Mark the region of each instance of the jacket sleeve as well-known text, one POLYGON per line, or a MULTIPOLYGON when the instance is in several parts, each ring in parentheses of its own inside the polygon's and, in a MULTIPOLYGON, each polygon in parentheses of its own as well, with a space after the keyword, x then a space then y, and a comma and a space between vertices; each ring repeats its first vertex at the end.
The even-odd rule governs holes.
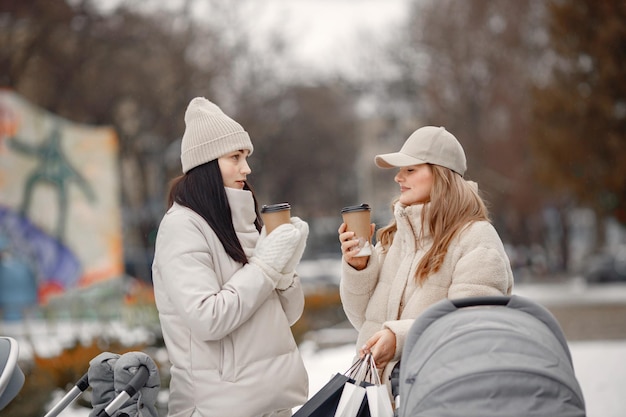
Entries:
POLYGON ((405 319, 401 320, 396 320, 388 321, 383 323, 383 328, 386 328, 390 330, 395 334, 396 340, 396 349, 394 355, 393 361, 399 361, 401 358, 406 338, 412 326, 415 321, 414 319, 405 319))
POLYGON ((342 265, 340 285, 340 296, 344 311, 347 317, 356 330, 359 332, 365 320, 365 314, 367 307, 378 281, 381 261, 380 258, 382 249, 377 245, 374 252, 370 257, 367 266, 362 270, 356 270, 342 258, 342 265))
POLYGON ((281 305, 284 311, 290 326, 293 326, 300 318, 304 310, 305 300, 304 295, 299 276, 297 274, 294 276, 293 283, 289 287, 284 290, 275 289, 278 294, 281 305))
POLYGON ((507 295, 511 293, 513 285, 513 277, 510 262, 499 237, 493 226, 485 222, 481 222, 474 225, 462 234, 460 247, 461 255, 455 264, 451 283, 448 293, 448 299, 481 296, 488 296, 507 295))
POLYGON ((160 271, 163 288, 177 312, 184 320, 196 336, 203 340, 218 340, 229 334, 252 316, 274 290, 274 284, 254 265, 246 264, 226 281, 226 277, 219 277, 212 262, 210 242, 217 242, 210 227, 184 213, 176 212, 170 214, 171 218, 161 224, 159 232, 158 247, 159 258, 157 267, 160 271))

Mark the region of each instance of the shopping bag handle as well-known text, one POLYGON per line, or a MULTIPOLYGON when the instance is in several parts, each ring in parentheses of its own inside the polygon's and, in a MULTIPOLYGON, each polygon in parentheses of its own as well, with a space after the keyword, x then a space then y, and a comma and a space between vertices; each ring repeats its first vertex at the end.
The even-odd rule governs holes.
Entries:
POLYGON ((369 359, 369 366, 368 370, 369 372, 372 376, 373 382, 376 386, 381 385, 380 375, 379 374, 376 365, 375 361, 372 354, 368 353, 369 359))

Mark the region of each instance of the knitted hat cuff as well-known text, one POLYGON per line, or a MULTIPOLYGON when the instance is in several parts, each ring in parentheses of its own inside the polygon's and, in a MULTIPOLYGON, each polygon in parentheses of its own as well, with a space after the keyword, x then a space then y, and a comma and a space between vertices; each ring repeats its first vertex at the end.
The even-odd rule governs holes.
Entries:
POLYGON ((252 153, 252 146, 250 138, 246 131, 231 133, 196 145, 196 146, 186 149, 181 155, 182 169, 184 174, 193 168, 218 158, 232 152, 239 150, 248 150, 252 153))

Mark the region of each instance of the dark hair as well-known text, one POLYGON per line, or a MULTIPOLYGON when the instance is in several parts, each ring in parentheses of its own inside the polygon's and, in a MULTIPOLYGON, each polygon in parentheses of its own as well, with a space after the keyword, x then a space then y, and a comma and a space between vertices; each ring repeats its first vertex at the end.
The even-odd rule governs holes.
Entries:
MULTIPOLYGON (((234 229, 230 207, 217 160, 213 160, 209 162, 196 167, 184 174, 172 180, 168 200, 168 207, 172 206, 174 202, 189 208, 201 216, 214 231, 229 256, 234 260, 243 264, 249 262, 234 229)), ((251 191, 253 197, 256 213, 255 226, 259 232, 262 226, 256 196, 247 181, 243 189, 251 191)))

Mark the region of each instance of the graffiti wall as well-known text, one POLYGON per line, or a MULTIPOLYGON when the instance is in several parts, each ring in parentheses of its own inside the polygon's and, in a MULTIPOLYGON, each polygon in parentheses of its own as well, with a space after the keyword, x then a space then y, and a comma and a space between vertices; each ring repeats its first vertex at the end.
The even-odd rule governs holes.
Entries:
POLYGON ((35 284, 39 301, 44 302, 52 295, 72 288, 81 287, 121 276, 123 271, 123 260, 118 167, 118 140, 113 128, 81 125, 59 117, 33 105, 10 90, 0 90, 0 246, 3 262, 1 281, 5 292, 25 284, 23 276, 30 276, 35 284))

